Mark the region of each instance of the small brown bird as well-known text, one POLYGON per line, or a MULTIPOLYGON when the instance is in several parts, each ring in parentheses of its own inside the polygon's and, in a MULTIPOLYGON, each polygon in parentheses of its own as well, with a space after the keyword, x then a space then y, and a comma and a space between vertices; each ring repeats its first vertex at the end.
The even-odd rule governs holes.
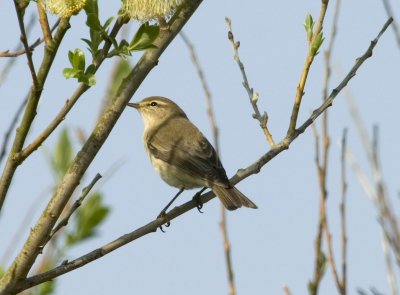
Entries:
POLYGON ((215 150, 206 138, 192 122, 187 117, 183 110, 175 103, 169 99, 158 96, 152 96, 144 99, 138 103, 128 103, 128 106, 135 108, 140 112, 144 123, 144 145, 153 166, 164 181, 170 185, 179 188, 180 190, 173 200, 167 206, 163 211, 164 212, 177 196, 184 190, 199 187, 204 187, 211 188, 214 193, 228 210, 234 210, 243 206, 251 208, 258 208, 254 203, 231 184, 215 150))

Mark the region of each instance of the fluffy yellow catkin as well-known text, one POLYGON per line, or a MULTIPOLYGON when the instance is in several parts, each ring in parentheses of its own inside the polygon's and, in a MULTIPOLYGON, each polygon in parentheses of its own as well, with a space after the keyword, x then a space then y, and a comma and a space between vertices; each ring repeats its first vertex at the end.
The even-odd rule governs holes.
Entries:
POLYGON ((86 0, 45 0, 44 3, 48 11, 62 18, 66 18, 70 17, 75 14, 76 14, 85 6, 86 2, 86 0))
POLYGON ((122 8, 120 13, 129 17, 129 18, 137 20, 141 22, 145 22, 160 17, 164 18, 172 15, 177 7, 185 1, 183 0, 123 0, 122 8))

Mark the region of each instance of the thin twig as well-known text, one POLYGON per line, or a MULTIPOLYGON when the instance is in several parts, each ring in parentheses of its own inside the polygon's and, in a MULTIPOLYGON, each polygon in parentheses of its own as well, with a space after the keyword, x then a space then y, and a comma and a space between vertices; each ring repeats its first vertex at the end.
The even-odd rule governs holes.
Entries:
POLYGON ((368 160, 370 164, 373 176, 375 189, 373 188, 365 174, 353 158, 348 159, 358 178, 362 187, 371 198, 378 210, 379 220, 382 232, 382 245, 386 263, 387 273, 387 278, 392 294, 397 294, 397 285, 395 277, 393 273, 390 253, 387 252, 387 243, 389 243, 397 260, 398 265, 400 265, 400 234, 396 217, 391 208, 390 200, 386 193, 378 151, 378 129, 375 125, 373 135, 372 142, 370 142, 367 131, 356 106, 355 105, 355 101, 349 91, 346 92, 347 100, 352 118, 356 127, 363 146, 367 155, 368 160))
POLYGON ((182 31, 180 35, 185 44, 188 48, 191 56, 191 59, 195 67, 200 81, 205 95, 207 107, 207 112, 211 127, 213 135, 213 141, 215 149, 219 154, 219 143, 218 138, 219 134, 219 130, 217 126, 213 110, 212 103, 211 94, 202 69, 194 47, 184 32, 182 31))
POLYGON ((398 295, 398 290, 397 283, 395 278, 392 260, 391 254, 389 251, 389 242, 387 237, 383 231, 382 232, 382 246, 384 254, 386 267, 387 271, 387 280, 391 291, 391 295, 398 295))
MULTIPOLYGON (((400 30, 398 25, 396 21, 394 21, 392 27, 398 47, 400 48, 400 30)), ((389 1, 387 0, 383 0, 383 4, 388 17, 394 17, 394 14, 391 6, 389 1)))
POLYGON ((37 196, 29 207, 29 209, 20 222, 20 224, 13 230, 13 234, 8 244, 6 250, 2 254, 0 261, 0 265, 8 265, 10 258, 12 260, 15 249, 15 245, 18 245, 24 237, 24 234, 31 223, 34 217, 38 212, 37 212, 42 206, 44 201, 48 196, 51 193, 53 186, 51 185, 46 188, 37 196))
POLYGON ((288 286, 286 284, 285 286, 284 284, 283 289, 285 293, 285 295, 292 295, 292 294, 288 286))
MULTIPOLYGON (((320 218, 325 236, 328 252, 328 262, 336 285, 341 295, 345 295, 345 291, 343 287, 342 281, 339 276, 336 266, 332 242, 332 235, 329 229, 329 224, 327 214, 327 198, 328 196, 327 183, 328 163, 330 146, 330 138, 328 128, 328 110, 322 116, 322 134, 323 140, 322 161, 318 161, 317 163, 320 191, 320 218)), ((340 4, 340 0, 336 0, 335 5, 333 21, 330 36, 330 40, 324 55, 325 69, 325 74, 323 87, 322 100, 325 101, 328 97, 328 90, 331 74, 331 57, 336 37, 338 19, 340 4)), ((322 238, 319 234, 318 238, 322 238)), ((319 244, 321 247, 321 240, 319 244)), ((320 16, 321 24, 322 22, 321 18, 320 16)), ((318 259, 318 255, 316 259, 318 259)))
POLYGON ((23 16, 18 5, 17 0, 14 0, 14 3, 17 15, 19 25, 21 33, 20 39, 23 44, 25 49, 28 62, 28 65, 31 73, 33 84, 33 90, 34 92, 41 91, 41 85, 39 84, 35 69, 32 58, 32 51, 30 50, 25 29, 24 21, 23 20, 23 16))
MULTIPOLYGON (((15 65, 16 59, 8 59, 4 65, 0 72, 0 85, 5 81, 9 73, 14 65, 15 65)), ((35 21, 36 19, 34 15, 32 15, 27 23, 27 30, 26 32, 29 37, 31 31, 34 27, 36 22, 35 21)), ((25 52, 24 48, 23 50, 23 46, 19 41, 18 44, 14 47, 15 49, 13 50, 19 50, 22 46, 22 51, 25 52)), ((6 54, 10 51, 8 50, 4 52, 0 52, 0 57, 2 57, 2 54, 6 54)))
POLYGON ((347 190, 346 173, 346 163, 345 158, 346 160, 347 138, 347 129, 344 129, 343 131, 341 149, 341 188, 342 186, 341 193, 340 209, 341 231, 341 235, 342 257, 341 261, 342 271, 342 277, 340 287, 342 294, 347 294, 347 239, 346 216, 346 194, 347 190))
POLYGON ((319 217, 316 236, 314 242, 314 251, 315 255, 314 262, 314 272, 313 279, 309 285, 310 294, 314 295, 318 294, 319 285, 325 273, 325 269, 324 264, 325 256, 322 251, 322 244, 324 229, 324 220, 326 217, 325 202, 326 194, 325 179, 325 175, 320 163, 320 138, 315 124, 312 124, 312 128, 314 137, 315 147, 315 162, 317 170, 317 174, 319 183, 320 194, 319 217))
MULTIPOLYGON (((14 290, 21 291, 57 277, 63 274, 83 266, 90 262, 100 258, 130 242, 150 233, 156 232, 158 228, 168 220, 172 220, 197 207, 198 203, 196 200, 192 200, 174 208, 163 217, 158 218, 135 230, 118 238, 113 241, 78 258, 72 261, 65 261, 60 265, 44 273, 40 274, 21 280, 20 284, 14 290)), ((239 170, 229 181, 234 185, 251 175, 258 173, 263 166, 283 151, 288 149, 289 145, 315 121, 321 114, 324 111, 330 106, 337 95, 348 83, 355 74, 358 68, 363 64, 365 60, 371 56, 374 48, 382 35, 390 24, 393 19, 389 19, 384 25, 377 37, 371 43, 364 55, 357 59, 356 63, 338 86, 334 89, 329 97, 320 107, 313 111, 312 115, 300 127, 291 137, 285 137, 281 142, 277 144, 268 152, 260 158, 253 164, 244 169, 239 170)), ((211 191, 201 196, 201 202, 206 203, 215 197, 211 191)))
POLYGON ((43 38, 45 41, 46 46, 48 46, 51 44, 52 40, 51 30, 50 29, 46 13, 43 1, 41 0, 39 0, 37 3, 37 7, 39 16, 39 20, 42 30, 43 34, 43 38))
POLYGON ((348 88, 347 87, 344 91, 345 96, 348 107, 352 118, 357 130, 357 133, 359 137, 367 155, 367 157, 370 163, 373 161, 373 154, 367 130, 359 112, 356 105, 355 99, 351 92, 352 91, 348 88))
POLYGON ((0 164, 1 164, 3 160, 6 153, 8 142, 10 138, 11 132, 14 130, 19 118, 21 114, 24 109, 28 99, 28 95, 27 95, 18 108, 14 115, 6 132, 4 136, 4 138, 1 149, 0 156, 0 164))
MULTIPOLYGON (((27 104, 22 119, 16 132, 10 152, 2 174, 0 178, 0 211, 2 209, 7 193, 16 170, 21 163, 19 156, 19 154, 22 149, 31 126, 37 112, 36 113, 43 86, 36 89, 33 87, 30 92, 27 104)), ((52 46, 47 46, 45 49, 42 63, 38 72, 38 78, 41 85, 44 85, 49 72, 60 44, 65 34, 70 27, 68 19, 62 19, 55 34, 52 44, 52 46)))
POLYGON ((313 33, 313 35, 309 44, 309 48, 301 76, 298 84, 295 98, 287 134, 290 135, 295 132, 297 124, 297 120, 303 95, 304 95, 304 90, 309 71, 312 64, 315 56, 310 49, 314 46, 316 38, 322 30, 324 20, 329 1, 327 0, 322 0, 321 5, 319 18, 317 22, 317 25, 313 33))
MULTIPOLYGON (((25 54, 26 50, 25 48, 20 48, 22 49, 16 49, 16 50, 11 52, 8 50, 7 50, 0 52, 0 57, 17 57, 21 55, 25 54)), ((29 50, 32 51, 39 45, 41 44, 46 40, 43 38, 39 38, 35 41, 29 46, 29 50)), ((55 22, 50 31, 51 33, 56 29, 60 22, 60 19, 55 22)), ((28 25, 28 29, 26 30, 29 30, 31 25, 29 23, 28 25)))
MULTIPOLYGON (((191 56, 192 61, 196 69, 203 88, 206 100, 207 108, 207 113, 212 131, 213 135, 213 141, 217 154, 219 154, 219 131, 217 126, 215 117, 212 105, 212 97, 197 55, 196 51, 194 47, 187 36, 182 32, 179 33, 188 48, 191 56)), ((223 205, 221 203, 221 216, 220 227, 223 240, 224 249, 226 266, 227 270, 229 287, 229 295, 235 295, 236 291, 233 268, 232 263, 231 250, 231 246, 228 234, 226 219, 226 211, 223 205)))
POLYGON ((249 99, 254 111, 253 118, 259 121, 260 126, 262 129, 270 146, 273 147, 275 143, 271 134, 267 126, 268 120, 268 115, 266 111, 261 115, 257 104, 259 96, 258 92, 254 93, 254 89, 250 87, 244 67, 243 63, 240 59, 238 52, 240 45, 240 41, 235 41, 234 36, 232 31, 231 20, 226 17, 225 19, 229 29, 228 34, 228 38, 232 45, 234 53, 234 59, 238 65, 240 69, 242 76, 243 80, 242 84, 246 91, 248 95, 249 99))
POLYGON ((89 185, 82 189, 82 193, 81 195, 73 204, 69 209, 64 218, 58 222, 58 223, 53 229, 50 234, 48 238, 48 240, 52 240, 51 239, 60 229, 68 224, 69 220, 72 215, 81 205, 84 200, 98 180, 103 177, 98 173, 96 175, 90 183, 89 185))
POLYGON ((360 165, 357 161, 355 157, 353 152, 348 148, 347 147, 346 154, 346 159, 357 178, 361 186, 366 194, 376 206, 377 198, 376 193, 369 180, 368 177, 362 169, 360 165))
MULTIPOLYGON (((72 95, 66 102, 59 112, 49 124, 36 139, 35 139, 25 148, 18 155, 22 161, 25 159, 40 146, 65 118, 66 116, 78 100, 91 86, 81 83, 72 95)), ((111 41, 106 40, 102 50, 103 54, 99 55, 99 58, 93 62, 95 66, 94 74, 102 63, 106 57, 109 50, 111 46, 111 41)), ((116 36, 121 28, 125 21, 121 16, 116 22, 110 34, 110 40, 116 36)))

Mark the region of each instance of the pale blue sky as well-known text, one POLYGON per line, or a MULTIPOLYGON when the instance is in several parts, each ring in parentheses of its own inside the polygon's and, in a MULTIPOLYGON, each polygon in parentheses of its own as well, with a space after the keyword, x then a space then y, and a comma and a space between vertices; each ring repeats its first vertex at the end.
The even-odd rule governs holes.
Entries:
MULTIPOLYGON (((235 38, 241 42, 240 55, 245 65, 250 83, 260 94, 259 109, 268 111, 270 129, 276 141, 283 137, 287 129, 291 108, 307 49, 303 22, 308 11, 317 19, 319 11, 319 1, 248 1, 204 1, 184 29, 196 48, 213 96, 213 102, 220 132, 221 157, 229 176, 251 164, 269 149, 256 121, 251 118, 251 107, 241 83, 240 73, 233 59, 224 19, 226 15, 232 19, 235 38)), ((288 285, 294 294, 307 294, 307 282, 313 275, 315 234, 317 225, 319 197, 314 159, 314 139, 310 129, 298 138, 291 147, 265 166, 261 172, 240 183, 238 187, 259 206, 258 210, 244 209, 227 213, 235 276, 238 294, 283 294, 282 285, 288 285)), ((194 210, 173 221, 166 234, 158 232, 138 240, 82 268, 61 277, 57 282, 57 294, 228 294, 222 239, 219 230, 220 204, 216 199, 204 206, 204 215, 194 210)), ((151 221, 177 190, 165 184, 153 170, 142 146, 143 127, 139 114, 127 108, 86 174, 82 184, 88 183, 97 172, 103 174, 116 162, 122 159, 124 163, 111 178, 100 185, 106 202, 112 209, 112 213, 100 229, 98 236, 68 252, 67 259, 73 259, 151 221)), ((366 62, 349 84, 368 128, 377 123, 380 127, 382 163, 389 193, 397 207, 399 151, 398 129, 400 49, 396 45, 392 30, 388 30, 375 49, 374 56, 366 62)), ((348 168, 348 268, 349 294, 354 294, 359 287, 366 289, 373 286, 382 292, 388 293, 380 230, 375 209, 360 187, 353 173, 348 168)), ((151 95, 161 95, 174 99, 207 137, 212 138, 202 89, 186 48, 178 36, 131 100, 136 101, 151 95)), ((332 61, 341 74, 334 74, 331 83, 332 88, 366 49, 387 19, 381 1, 343 1, 339 18, 338 35, 332 61)), ((54 183, 46 161, 44 150, 53 148, 58 131, 20 167, 16 174, 0 219, 0 254, 8 244, 13 233, 29 210, 34 200, 54 183)), ((78 85, 76 81, 63 79, 61 72, 68 64, 67 51, 86 46, 80 39, 88 35, 84 15, 80 14, 71 20, 72 29, 68 33, 49 77, 37 115, 27 142, 35 138, 50 121, 78 85)), ((348 144, 364 168, 369 168, 349 114, 344 95, 339 95, 330 111, 330 127, 332 143, 328 180, 329 200, 329 218, 337 259, 340 255, 338 202, 340 195, 339 143, 343 127, 349 127, 348 144)), ((73 129, 82 128, 88 135, 95 124, 113 62, 108 60, 96 75, 97 85, 83 96, 61 125, 73 129)), ((30 77, 25 57, 21 56, 4 84, 0 85, 0 137, 4 134, 11 117, 30 86, 30 77)), ((323 74, 323 55, 319 54, 315 60, 310 73, 299 118, 301 124, 309 115, 311 110, 320 105, 323 74)), ((0 50, 15 47, 19 34, 14 9, 10 1, 0 3, 0 24, 3 29, 0 50)), ((99 5, 103 20, 117 13, 119 1, 99 5)), ((319 294, 337 294, 329 269, 319 294)), ((327 37, 330 30, 334 4, 331 0, 324 28, 327 37)), ((43 51, 41 46, 33 52, 37 64, 43 51)), ((178 202, 188 200, 194 192, 186 192, 178 202)), ((39 34, 38 27, 34 28, 31 41, 39 34)), ((15 255, 23 243, 23 237, 15 247, 15 255)), ((38 216, 39 209, 29 226, 33 226, 38 216)), ((49 198, 48 194, 42 199, 41 208, 49 198)), ((139 54, 130 58, 132 63, 138 60, 139 54)), ((4 67, 5 59, 0 59, 0 68, 4 67)), ((26 14, 37 11, 31 7, 26 14)))

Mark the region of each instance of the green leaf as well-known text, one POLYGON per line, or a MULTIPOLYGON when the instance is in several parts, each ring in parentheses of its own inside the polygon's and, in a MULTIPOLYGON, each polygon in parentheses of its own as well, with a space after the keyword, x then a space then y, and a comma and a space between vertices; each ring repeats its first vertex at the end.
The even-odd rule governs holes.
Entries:
POLYGON ((75 245, 75 244, 91 237, 95 235, 98 227, 105 219, 108 215, 110 211, 108 207, 103 204, 102 197, 101 193, 95 193, 83 203, 83 205, 76 211, 75 215, 75 219, 74 228, 71 232, 67 234, 67 238, 66 245, 69 246, 75 245))
POLYGON ((72 65, 74 69, 78 69, 82 71, 86 70, 85 69, 85 56, 82 50, 78 48, 74 51, 72 59, 72 65))
POLYGON ((318 259, 318 272, 322 274, 322 275, 324 274, 326 270, 327 260, 326 256, 323 251, 320 251, 318 259))
POLYGON ((94 75, 92 74, 88 75, 85 76, 88 78, 88 82, 87 85, 90 86, 94 86, 96 83, 96 79, 94 75))
POLYGON ((104 30, 108 28, 108 27, 112 22, 114 19, 114 17, 111 17, 108 19, 107 20, 103 26, 103 28, 104 30))
POLYGON ((116 66, 115 64, 115 68, 113 71, 114 75, 113 76, 110 80, 110 84, 108 88, 107 96, 107 100, 109 101, 116 95, 117 91, 123 80, 128 74, 131 70, 132 67, 129 61, 125 59, 118 59, 116 66))
POLYGON ((59 136, 58 140, 55 147, 52 158, 53 169, 56 174, 60 177, 64 175, 68 168, 72 160, 73 153, 73 149, 71 141, 68 133, 68 129, 64 128, 59 136))
POLYGON ((308 284, 308 290, 310 295, 315 295, 316 293, 316 288, 315 284, 311 281, 309 281, 308 284))
POLYGON ((67 79, 74 78, 78 78, 83 72, 81 70, 70 68, 64 68, 63 71, 63 76, 67 79))
POLYGON ((85 7, 85 11, 87 15, 87 19, 86 23, 89 28, 95 31, 101 31, 102 28, 99 20, 99 16, 98 5, 97 0, 89 0, 88 2, 87 0, 85 7))
POLYGON ((135 51, 144 50, 148 48, 155 47, 152 43, 154 42, 157 37, 159 33, 159 27, 154 25, 150 25, 146 23, 139 28, 139 29, 135 35, 130 43, 130 47, 128 48, 132 51, 135 51))
POLYGON ((98 15, 98 1, 96 0, 87 0, 86 3, 85 7, 85 11, 88 13, 93 13, 98 15))
POLYGON ((312 30, 314 25, 314 21, 311 14, 308 13, 306 16, 305 23, 304 21, 304 26, 306 30, 306 31, 311 30, 312 30))
POLYGON ((34 292, 33 295, 43 295, 54 294, 55 288, 55 281, 53 280, 49 281, 47 281, 42 284, 40 284, 34 292))
POLYGON ((93 31, 98 31, 98 32, 102 31, 102 27, 99 20, 98 15, 97 15, 93 13, 87 13, 87 19, 86 23, 90 29, 95 30, 93 31))
POLYGON ((310 54, 314 56, 318 54, 319 53, 318 51, 320 48, 324 40, 323 34, 322 30, 315 38, 315 39, 310 49, 310 54))
POLYGON ((313 31, 314 21, 311 15, 312 14, 307 14, 304 25, 304 27, 307 33, 307 39, 309 43, 311 42, 313 35, 313 31))
POLYGON ((92 64, 90 65, 89 66, 86 70, 85 73, 85 75, 91 74, 94 74, 95 72, 96 67, 92 64))
POLYGON ((68 53, 68 57, 71 65, 73 65, 74 52, 70 51, 68 53))

